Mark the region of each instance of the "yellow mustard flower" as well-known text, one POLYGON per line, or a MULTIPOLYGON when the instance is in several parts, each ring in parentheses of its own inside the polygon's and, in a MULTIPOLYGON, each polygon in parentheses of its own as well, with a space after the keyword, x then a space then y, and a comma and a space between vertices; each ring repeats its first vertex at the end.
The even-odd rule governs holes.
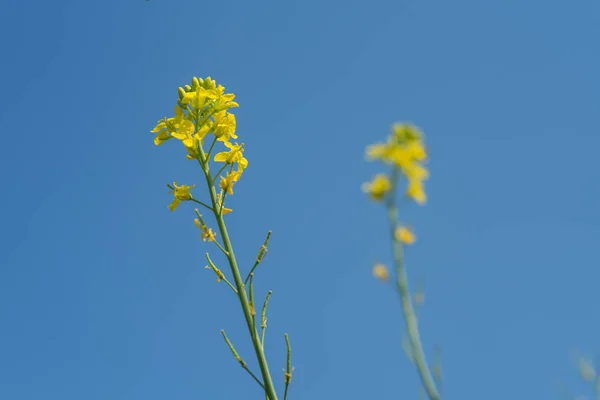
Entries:
POLYGON ((390 191, 392 185, 388 178, 383 174, 377 174, 374 178, 372 182, 363 184, 362 188, 364 192, 369 194, 373 200, 377 201, 381 201, 386 193, 390 191))
POLYGON ((154 140, 155 145, 160 146, 166 141, 172 138, 171 134, 174 132, 177 132, 182 122, 186 121, 186 117, 182 110, 177 106, 174 107, 175 113, 175 117, 169 118, 164 118, 150 131, 157 134, 154 140))
POLYGON ((213 105, 215 111, 219 112, 230 108, 239 107, 238 103, 234 102, 235 95, 231 93, 229 94, 224 94, 225 89, 222 85, 218 85, 218 87, 212 90, 216 100, 213 105))
POLYGON ((221 189, 225 192, 230 195, 233 195, 233 188, 234 184, 238 181, 241 175, 241 171, 234 171, 236 172, 232 172, 228 173, 226 177, 221 177, 221 179, 219 183, 221 189))
POLYGON ((200 86, 194 90, 186 93, 181 100, 181 104, 190 104, 192 108, 198 110, 202 109, 206 105, 208 100, 216 98, 213 92, 204 88, 200 86))
POLYGON ((416 180, 410 180, 408 186, 406 194, 410 198, 411 198, 421 205, 425 204, 427 200, 426 194, 425 194, 422 181, 414 179, 416 180))
POLYGON ((224 162, 230 164, 237 163, 239 171, 243 171, 247 167, 248 163, 247 159, 244 158, 243 153, 243 145, 233 144, 229 142, 224 142, 224 145, 230 150, 227 152, 220 152, 215 155, 214 160, 216 162, 224 162))
POLYGON ((189 185, 184 185, 178 186, 175 181, 173 184, 174 189, 169 192, 174 195, 174 199, 172 203, 168 207, 171 211, 175 211, 181 201, 191 200, 192 196, 190 192, 196 185, 187 186, 189 185))
POLYGON ((214 134, 217 140, 224 142, 228 142, 231 138, 236 139, 239 137, 235 134, 236 126, 236 120, 235 115, 228 113, 225 111, 221 111, 214 114, 214 134))
POLYGON ((212 131, 214 126, 214 122, 209 118, 208 118, 201 123, 197 131, 194 135, 196 139, 201 140, 205 137, 212 131))
POLYGON ((373 275, 377 278, 384 282, 387 282, 389 278, 389 274, 388 270, 386 266, 382 264, 376 264, 373 268, 373 275))
POLYGON ((413 244, 416 240, 416 238, 412 231, 408 228, 403 226, 402 227, 398 227, 395 232, 395 239, 405 244, 409 245, 413 244))

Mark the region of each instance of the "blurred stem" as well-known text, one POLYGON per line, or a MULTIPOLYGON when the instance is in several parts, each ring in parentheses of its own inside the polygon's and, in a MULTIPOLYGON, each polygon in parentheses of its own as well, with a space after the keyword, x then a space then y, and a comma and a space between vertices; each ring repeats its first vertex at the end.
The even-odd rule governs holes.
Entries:
POLYGON ((404 264, 404 260, 402 244, 395 237, 395 233, 398 226, 398 210, 396 204, 396 198, 395 194, 397 189, 398 174, 398 170, 394 168, 391 175, 392 188, 390 194, 387 198, 387 212, 390 226, 393 254, 397 275, 397 287, 399 291, 403 313, 407 327, 414 360, 417 367, 418 373, 427 394, 431 400, 439 400, 440 396, 423 351, 418 326, 418 321, 416 316, 409 289, 407 276, 404 264))
POLYGON ((212 209, 216 219, 226 252, 227 257, 237 290, 237 294, 241 305, 248 329, 260 368, 264 385, 265 393, 270 400, 277 400, 277 396, 268 366, 266 358, 259 335, 256 329, 245 285, 242 279, 222 213, 218 211, 220 208, 217 199, 217 195, 213 180, 210 173, 209 164, 202 146, 199 146, 200 155, 198 160, 204 172, 212 204, 212 209))

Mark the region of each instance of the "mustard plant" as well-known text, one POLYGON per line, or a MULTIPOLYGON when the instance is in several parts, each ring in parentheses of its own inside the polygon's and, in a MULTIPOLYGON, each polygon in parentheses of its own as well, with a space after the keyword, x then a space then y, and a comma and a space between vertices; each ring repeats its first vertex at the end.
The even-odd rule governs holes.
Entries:
MULTIPOLYGON (((366 155, 368 160, 381 162, 390 167, 390 172, 377 174, 371 181, 363 184, 362 188, 374 202, 382 203, 387 211, 395 270, 396 286, 400 296, 401 305, 409 339, 403 343, 407 354, 416 367, 426 395, 433 400, 439 400, 440 396, 438 388, 441 372, 438 361, 434 363, 433 373, 429 366, 422 347, 414 302, 418 305, 423 302, 424 296, 422 291, 418 291, 413 298, 410 292, 404 259, 404 247, 415 243, 416 237, 411 228, 400 223, 398 214, 397 195, 401 183, 404 183, 404 199, 412 200, 421 205, 425 204, 427 199, 423 184, 430 174, 424 164, 427 158, 422 132, 412 124, 395 123, 386 143, 378 143, 367 147, 366 155)), ((391 273, 386 266, 378 263, 373 268, 373 274, 382 281, 388 281, 391 273)))
MULTIPOLYGON (((271 234, 270 230, 253 264, 243 279, 225 223, 225 216, 233 211, 225 206, 227 197, 234 194, 234 186, 241 178, 248 165, 248 161, 244 155, 244 145, 231 140, 239 139, 236 133, 236 117, 230 110, 238 106, 233 93, 225 93, 225 88, 209 77, 204 79, 193 77, 191 84, 178 88, 178 99, 174 109, 174 117, 160 119, 151 132, 155 133, 154 143, 158 146, 172 139, 177 139, 182 143, 188 160, 196 161, 200 168, 208 190, 206 201, 198 200, 192 192, 196 185, 179 185, 175 182, 171 185, 167 185, 174 199, 167 207, 173 212, 184 202, 196 204, 216 221, 216 231, 211 228, 204 214, 196 207, 194 223, 199 230, 202 241, 215 245, 226 257, 233 282, 232 283, 206 252, 207 268, 213 271, 217 277, 217 282, 223 282, 238 296, 260 371, 260 377, 252 372, 222 329, 221 334, 234 357, 264 391, 267 400, 278 400, 264 349, 265 334, 267 325, 266 312, 271 292, 268 293, 263 303, 261 314, 257 318, 253 284, 255 270, 267 254, 267 247, 271 234), (212 173, 211 163, 217 172, 212 173), (220 152, 217 146, 225 146, 220 152)), ((286 333, 285 338, 287 349, 287 366, 284 371, 285 399, 292 376, 290 341, 286 333)))

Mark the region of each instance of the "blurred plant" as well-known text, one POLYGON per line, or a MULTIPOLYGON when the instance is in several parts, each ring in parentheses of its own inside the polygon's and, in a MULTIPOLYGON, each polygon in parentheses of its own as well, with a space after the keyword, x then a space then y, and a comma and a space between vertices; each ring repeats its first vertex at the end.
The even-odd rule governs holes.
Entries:
POLYGON ((562 397, 566 400, 576 400, 593 399, 600 400, 600 375, 598 371, 600 367, 600 358, 598 358, 595 363, 590 357, 581 355, 577 352, 572 352, 571 358, 576 366, 580 377, 584 382, 593 392, 593 397, 581 396, 576 396, 570 393, 565 384, 563 385, 562 392, 562 397))
MULTIPOLYGON (((232 212, 225 204, 226 197, 234 194, 234 185, 239 181, 248 165, 248 161, 244 156, 244 144, 232 143, 231 139, 238 139, 236 132, 236 117, 229 110, 239 105, 234 100, 235 94, 226 94, 224 88, 209 77, 205 79, 193 77, 191 84, 178 88, 178 100, 174 109, 175 117, 163 118, 152 130, 155 134, 154 143, 159 146, 171 139, 178 139, 183 145, 187 153, 185 158, 197 161, 202 171, 208 190, 209 201, 204 202, 197 199, 191 194, 196 185, 168 185, 174 198, 168 208, 174 212, 182 202, 194 202, 209 212, 216 219, 217 233, 210 228, 203 215, 196 209, 194 222, 201 232, 201 239, 215 245, 226 256, 233 279, 232 283, 206 253, 207 267, 217 275, 217 282, 224 281, 239 298, 244 317, 261 371, 261 378, 257 377, 249 368, 244 360, 238 353, 224 331, 220 331, 234 357, 264 391, 267 400, 278 400, 264 350, 264 345, 266 326, 266 311, 271 292, 268 293, 264 301, 261 314, 257 323, 253 286, 254 272, 267 254, 267 247, 271 234, 270 230, 259 251, 253 266, 243 280, 223 216, 232 212), (216 152, 215 147, 219 143, 225 147, 224 151, 216 152), (211 157, 216 166, 216 174, 211 173, 211 157)), ((287 367, 284 371, 285 399, 292 376, 290 341, 286 333, 285 338, 287 349, 287 367)))
MULTIPOLYGON (((415 365, 427 396, 433 400, 440 399, 438 387, 441 377, 441 370, 436 356, 432 374, 422 348, 416 313, 408 283, 402 247, 414 244, 417 238, 412 230, 399 222, 396 194, 402 177, 405 182, 405 198, 412 200, 421 205, 425 204, 427 198, 424 189, 424 182, 429 176, 428 170, 423 165, 427 158, 422 132, 413 125, 397 123, 393 125, 391 134, 386 143, 373 144, 367 148, 367 160, 379 161, 391 167, 389 174, 377 174, 370 182, 363 184, 362 188, 374 202, 383 203, 387 211, 395 270, 396 285, 399 293, 408 336, 403 341, 403 347, 407 355, 415 365)), ((383 281, 389 281, 390 272, 384 264, 376 264, 373 269, 373 274, 383 281)), ((423 290, 418 290, 414 297, 414 302, 419 306, 424 300, 423 290)))

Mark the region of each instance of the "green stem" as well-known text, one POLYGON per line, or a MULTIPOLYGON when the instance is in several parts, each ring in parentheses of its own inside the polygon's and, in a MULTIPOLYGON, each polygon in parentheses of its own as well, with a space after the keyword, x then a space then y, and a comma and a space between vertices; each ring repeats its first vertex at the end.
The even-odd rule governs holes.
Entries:
POLYGON ((267 236, 263 244, 260 249, 254 264, 247 276, 244 282, 246 284, 247 284, 250 277, 259 264, 263 260, 266 255, 267 251, 267 246, 269 242, 272 232, 270 229, 267 234, 267 236))
POLYGON ((222 213, 218 213, 217 195, 213 180, 211 176, 208 164, 204 150, 200 147, 200 164, 203 168, 205 175, 213 207, 212 208, 223 240, 231 270, 237 290, 237 292, 256 355, 261 371, 266 395, 272 400, 277 400, 277 396, 259 336, 255 326, 245 286, 240 273, 225 223, 222 213))
POLYGON ((227 165, 225 162, 224 164, 218 172, 213 179, 214 182, 219 176, 220 176, 222 172, 227 166, 227 165))
POLYGON ((244 370, 246 370, 249 374, 263 389, 264 390, 265 388, 263 384, 256 376, 247 366, 247 365, 243 359, 241 358, 228 338, 224 330, 221 330, 222 335, 234 357, 240 364, 244 370))
POLYGON ((396 183, 398 178, 398 173, 395 168, 392 173, 392 187, 387 203, 387 211, 391 232, 391 236, 393 247, 393 255, 397 273, 397 285, 400 295, 403 312, 407 327, 415 364, 416 364, 419 376, 426 391, 428 396, 432 400, 439 400, 440 396, 426 359, 422 346, 418 326, 418 322, 412 302, 409 289, 407 276, 404 264, 402 244, 395 237, 395 233, 398 226, 398 210, 395 204, 396 183))
POLYGON ((269 299, 272 294, 272 291, 270 290, 267 295, 263 304, 261 315, 261 344, 264 349, 265 331, 266 333, 267 321, 266 312, 268 304, 269 299))
POLYGON ((287 356, 286 371, 284 377, 285 388, 284 395, 284 399, 282 400, 287 400, 288 389, 291 382, 292 377, 291 356, 291 348, 289 338, 287 333, 285 334, 284 334, 287 350, 287 356))

